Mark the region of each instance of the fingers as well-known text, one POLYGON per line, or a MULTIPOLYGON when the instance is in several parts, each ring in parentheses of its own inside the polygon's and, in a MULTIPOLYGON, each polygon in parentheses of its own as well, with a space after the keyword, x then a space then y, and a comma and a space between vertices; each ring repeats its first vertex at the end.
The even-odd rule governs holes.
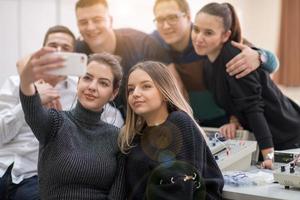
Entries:
POLYGON ((248 67, 247 61, 244 54, 242 53, 241 53, 237 55, 226 64, 226 68, 227 74, 228 72, 230 76, 234 76, 237 75, 247 69, 248 71, 249 65, 248 67))
POLYGON ((55 52, 55 48, 48 47, 44 47, 34 53, 31 57, 30 60, 33 59, 39 58, 49 53, 54 52, 55 52))
POLYGON ((230 76, 234 76, 237 78, 241 78, 247 75, 256 69, 258 65, 257 62, 258 64, 257 54, 256 56, 257 52, 248 47, 244 47, 243 51, 239 54, 237 55, 226 64, 226 70, 229 74, 230 76))
POLYGON ((60 101, 58 100, 60 99, 56 99, 55 102, 55 106, 56 110, 62 110, 62 106, 60 101))
POLYGON ((45 71, 49 71, 50 69, 54 69, 59 68, 63 66, 64 59, 58 55, 52 53, 56 50, 53 48, 45 47, 41 49, 33 54, 29 60, 28 64, 36 74, 41 74, 45 72, 45 71))
POLYGON ((244 67, 244 71, 243 69, 240 73, 239 71, 235 77, 238 79, 244 77, 253 71, 252 69, 248 67, 244 67))
POLYGON ((223 136, 227 139, 231 139, 235 138, 236 132, 236 126, 235 124, 229 123, 230 124, 226 124, 221 127, 220 126, 220 131, 223 136))
POLYGON ((266 169, 272 169, 273 168, 273 164, 272 160, 266 160, 261 163, 261 168, 266 169))
POLYGON ((241 50, 242 50, 248 47, 248 46, 241 43, 235 42, 236 41, 231 41, 231 44, 235 47, 241 50))

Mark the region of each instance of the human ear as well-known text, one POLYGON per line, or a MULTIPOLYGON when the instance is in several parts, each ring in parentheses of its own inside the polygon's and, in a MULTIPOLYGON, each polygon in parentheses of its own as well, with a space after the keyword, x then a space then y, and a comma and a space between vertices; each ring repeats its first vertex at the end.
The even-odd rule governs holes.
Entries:
POLYGON ((223 40, 223 43, 227 42, 231 35, 231 31, 230 30, 226 31, 224 34, 223 32, 223 36, 221 37, 223 37, 222 42, 223 40))

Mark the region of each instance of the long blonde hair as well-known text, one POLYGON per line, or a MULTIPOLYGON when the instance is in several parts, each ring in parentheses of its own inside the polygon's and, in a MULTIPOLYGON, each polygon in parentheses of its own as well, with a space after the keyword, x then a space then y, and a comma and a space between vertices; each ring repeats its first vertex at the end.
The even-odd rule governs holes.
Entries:
MULTIPOLYGON (((196 122, 193 117, 193 112, 190 106, 181 93, 179 88, 174 77, 165 65, 159 62, 151 61, 144 61, 146 62, 141 62, 132 67, 129 71, 128 76, 129 77, 131 73, 137 69, 140 69, 144 71, 150 76, 154 83, 157 88, 168 103, 168 108, 169 112, 177 110, 183 111, 189 115, 199 129, 199 130, 206 139, 204 132, 196 122)), ((131 144, 136 134, 139 133, 145 124, 145 120, 140 116, 134 113, 134 112, 127 102, 127 107, 126 120, 125 125, 122 130, 118 140, 119 146, 123 153, 127 153, 133 146, 131 144)), ((126 98, 128 98, 128 93, 127 82, 126 85, 126 98)))

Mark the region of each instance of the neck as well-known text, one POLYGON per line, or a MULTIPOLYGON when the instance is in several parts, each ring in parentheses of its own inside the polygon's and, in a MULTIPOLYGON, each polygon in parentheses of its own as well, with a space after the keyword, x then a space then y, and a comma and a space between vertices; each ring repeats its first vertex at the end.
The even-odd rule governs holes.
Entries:
POLYGON ((101 45, 90 46, 90 50, 91 49, 93 53, 99 53, 106 52, 112 54, 114 54, 116 49, 116 36, 113 30, 112 31, 110 35, 109 34, 109 39, 107 40, 101 45))
POLYGON ((179 52, 182 52, 188 47, 190 39, 191 31, 191 27, 187 28, 189 29, 186 29, 184 36, 181 40, 176 43, 170 45, 172 48, 173 49, 179 52))
POLYGON ((214 62, 217 58, 219 55, 221 51, 222 47, 219 49, 214 51, 214 52, 207 55, 209 60, 211 61, 209 62, 214 62))
POLYGON ((161 110, 157 112, 150 114, 152 115, 144 116, 144 117, 147 124, 147 126, 157 126, 165 122, 169 114, 167 110, 168 109, 165 109, 161 110))

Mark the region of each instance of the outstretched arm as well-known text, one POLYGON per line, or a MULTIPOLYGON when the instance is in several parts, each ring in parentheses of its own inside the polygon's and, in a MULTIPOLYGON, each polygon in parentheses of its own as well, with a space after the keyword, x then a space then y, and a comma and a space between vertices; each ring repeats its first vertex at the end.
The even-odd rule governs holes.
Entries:
MULTIPOLYGON (((42 49, 33 54, 28 62, 22 71, 20 75, 20 98, 25 116, 26 121, 39 141, 43 144, 49 136, 48 132, 52 132, 52 129, 57 126, 50 123, 51 121, 51 116, 53 117, 55 114, 54 110, 49 112, 43 108, 41 100, 34 84, 35 80, 43 79, 47 76, 50 76, 46 72, 50 69, 60 67, 62 64, 62 59, 57 57, 45 56, 47 53, 53 52, 53 48, 42 48, 42 49)), ((59 120, 53 120, 56 122, 59 120)))

